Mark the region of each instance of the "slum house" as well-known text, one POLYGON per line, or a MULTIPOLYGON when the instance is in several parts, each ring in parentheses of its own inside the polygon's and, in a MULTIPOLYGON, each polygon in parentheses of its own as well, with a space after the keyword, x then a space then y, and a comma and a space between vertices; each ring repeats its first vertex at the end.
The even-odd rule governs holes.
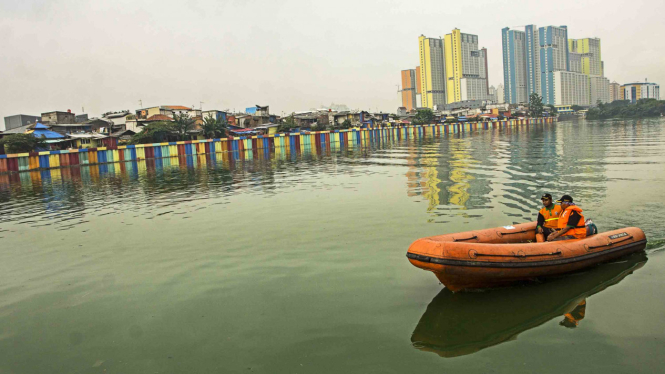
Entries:
POLYGON ((67 110, 67 112, 54 111, 52 112, 46 112, 41 114, 41 123, 46 125, 61 124, 65 124, 76 123, 76 118, 75 114, 70 111, 72 110, 67 110))
POLYGON ((126 129, 126 123, 127 119, 130 119, 136 117, 128 109, 123 111, 115 112, 109 112, 102 114, 102 118, 109 120, 113 122, 112 128, 117 131, 121 129, 126 129))

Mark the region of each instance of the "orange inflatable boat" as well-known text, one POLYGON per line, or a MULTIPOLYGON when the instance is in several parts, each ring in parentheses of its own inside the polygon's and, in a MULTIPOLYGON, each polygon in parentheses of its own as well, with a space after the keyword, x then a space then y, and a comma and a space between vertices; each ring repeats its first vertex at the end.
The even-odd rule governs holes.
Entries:
POLYGON ((436 236, 419 239, 408 248, 407 257, 414 266, 433 272, 440 281, 451 291, 476 288, 486 288, 504 285, 516 282, 569 273, 645 249, 647 241, 644 233, 640 228, 632 227, 591 235, 586 238, 551 242, 536 243, 536 222, 527 223, 488 229, 436 236))

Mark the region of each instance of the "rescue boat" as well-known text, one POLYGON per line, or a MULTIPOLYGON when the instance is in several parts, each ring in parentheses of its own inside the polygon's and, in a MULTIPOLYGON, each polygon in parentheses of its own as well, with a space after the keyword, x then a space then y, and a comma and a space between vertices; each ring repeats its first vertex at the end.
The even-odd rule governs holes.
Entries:
POLYGON ((407 258, 416 267, 433 272, 442 284, 448 289, 454 292, 467 289, 488 288, 506 285, 513 283, 574 272, 645 249, 647 241, 643 231, 635 227, 629 227, 597 234, 581 239, 536 243, 536 222, 526 223, 481 230, 442 235, 418 239, 408 249, 407 258))

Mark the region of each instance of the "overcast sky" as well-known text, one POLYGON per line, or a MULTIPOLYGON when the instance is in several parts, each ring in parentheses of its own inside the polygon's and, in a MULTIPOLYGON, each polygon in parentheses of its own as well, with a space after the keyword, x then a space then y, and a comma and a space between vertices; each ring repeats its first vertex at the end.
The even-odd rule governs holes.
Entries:
POLYGON ((361 0, 313 1, 204 0, 174 1, 127 0, 115 1, 31 0, 0 0, 0 117, 69 109, 80 114, 82 106, 90 116, 99 116, 102 112, 138 108, 141 99, 144 107, 159 105, 203 105, 204 109, 241 109, 255 105, 270 105, 271 112, 279 115, 335 103, 359 109, 394 111, 401 103, 397 88, 400 83, 400 71, 418 65, 418 36, 439 37, 456 28, 479 36, 479 45, 488 48, 490 85, 502 84, 501 28, 527 25, 568 25, 570 38, 601 37, 606 77, 621 83, 645 80, 665 85, 664 1, 574 0, 541 1, 481 0, 457 1, 365 1, 361 0))

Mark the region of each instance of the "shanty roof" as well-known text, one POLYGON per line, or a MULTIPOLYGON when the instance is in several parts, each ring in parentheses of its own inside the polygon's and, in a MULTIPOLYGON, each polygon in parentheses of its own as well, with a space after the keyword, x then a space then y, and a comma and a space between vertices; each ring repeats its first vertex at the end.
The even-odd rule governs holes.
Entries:
POLYGON ((28 125, 22 126, 8 130, 6 130, 2 133, 3 135, 12 134, 19 134, 24 133, 28 130, 33 129, 31 128, 35 125, 33 124, 28 125))
POLYGON ((109 137, 107 136, 102 134, 94 133, 75 133, 73 134, 68 134, 70 138, 75 139, 101 139, 109 137))
POLYGON ((48 129, 48 127, 40 123, 36 123, 34 127, 34 130, 29 131, 28 133, 30 133, 34 136, 39 138, 43 137, 47 139, 61 139, 66 137, 56 132, 54 132, 48 129))
POLYGON ((170 117, 166 115, 161 114, 157 114, 149 117, 146 121, 173 121, 173 118, 170 117))
POLYGON ((172 105, 166 105, 161 107, 172 110, 193 110, 193 108, 184 106, 172 105))

